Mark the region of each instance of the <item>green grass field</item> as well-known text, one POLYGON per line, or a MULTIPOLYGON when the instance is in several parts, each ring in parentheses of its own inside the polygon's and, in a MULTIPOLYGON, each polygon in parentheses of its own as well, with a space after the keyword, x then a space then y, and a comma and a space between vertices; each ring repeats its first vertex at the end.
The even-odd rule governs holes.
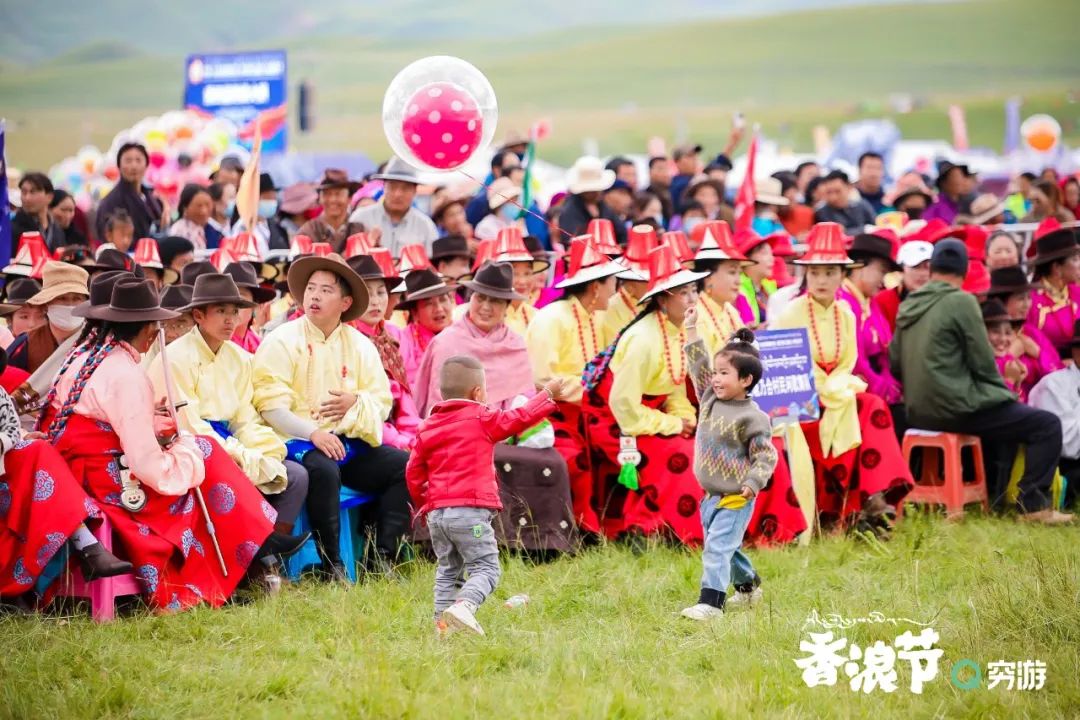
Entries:
MULTIPOLYGON (((788 148, 812 150, 811 127, 821 123, 834 130, 843 122, 864 117, 892 116, 887 103, 890 93, 909 93, 923 104, 918 111, 893 117, 907 137, 949 138, 946 108, 953 101, 966 107, 971 143, 1000 149, 1004 125, 1003 99, 1016 94, 1024 99, 1023 113, 1052 112, 1062 123, 1067 141, 1080 141, 1080 105, 1073 96, 1080 87, 1073 28, 1080 24, 1080 3, 1057 0, 972 0, 965 2, 828 9, 768 17, 700 21, 668 26, 586 28, 496 40, 445 40, 420 43, 368 36, 265 39, 258 47, 284 47, 289 51, 290 83, 306 78, 316 83, 317 128, 309 135, 291 134, 294 148, 364 150, 377 159, 388 153, 379 118, 382 95, 394 73, 415 58, 438 53, 457 54, 474 62, 490 76, 500 101, 500 135, 508 128, 523 129, 542 116, 553 120, 553 135, 540 151, 545 158, 567 164, 581 153, 583 139, 596 138, 601 152, 642 152, 649 136, 693 137, 715 150, 724 143, 733 111, 740 110, 788 148)), ((140 119, 178 106, 182 89, 182 56, 148 55, 116 43, 86 47, 35 66, 5 65, 0 73, 0 111, 10 119, 9 161, 20 167, 49 166, 87 142, 106 147, 116 132, 140 119)))
MULTIPOLYGON (((810 546, 750 553, 765 581, 766 601, 750 613, 733 613, 707 626, 679 618, 676 612, 696 598, 700 567, 697 553, 658 547, 640 557, 613 545, 540 566, 507 557, 502 585, 478 614, 488 637, 455 636, 441 643, 434 638, 430 616, 432 565, 417 562, 402 583, 377 580, 345 589, 303 584, 247 605, 161 617, 141 615, 98 627, 85 617, 0 619, 0 718, 506 717, 652 718, 657 717, 903 718, 1068 718, 1080 709, 1080 528, 1031 528, 1002 518, 970 518, 957 524, 910 514, 887 545, 867 544, 852 538, 830 537, 810 546), (846 685, 806 687, 794 662, 811 629, 803 624, 812 610, 855 618, 872 612, 929 623, 939 634, 944 653, 939 674, 919 696, 910 692, 908 663, 897 663, 899 688, 893 693, 855 693, 846 685), (982 687, 963 692, 949 682, 952 664, 967 657, 983 667, 997 660, 1041 660, 1047 664, 1046 686, 1035 692, 982 687), (533 597, 529 607, 509 611, 501 600, 524 591, 533 597)), ((865 624, 838 633, 863 647, 919 628, 908 625, 865 624)))

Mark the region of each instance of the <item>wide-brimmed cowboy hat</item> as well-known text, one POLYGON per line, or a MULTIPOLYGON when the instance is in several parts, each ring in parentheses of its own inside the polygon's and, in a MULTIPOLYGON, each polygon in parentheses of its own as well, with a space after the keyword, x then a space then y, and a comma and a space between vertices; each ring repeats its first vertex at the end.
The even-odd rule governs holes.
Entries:
POLYGON ((938 174, 934 184, 940 189, 942 183, 951 171, 956 170, 960 170, 966 177, 970 177, 972 173, 966 164, 958 164, 944 159, 938 165, 938 174))
POLYGON ((164 287, 160 294, 160 303, 163 308, 180 312, 185 312, 183 309, 190 303, 193 293, 193 287, 189 285, 179 284, 175 284, 164 287))
POLYGON ((849 257, 857 263, 867 264, 874 259, 883 260, 887 265, 890 272, 899 270, 900 266, 892 256, 892 244, 887 238, 868 233, 864 233, 856 236, 853 240, 848 252, 849 257))
MULTIPOLYGON (((253 301, 257 304, 273 301, 276 297, 276 292, 272 289, 264 287, 260 284, 259 279, 256 274, 256 269, 251 263, 244 261, 230 263, 223 272, 230 276, 238 287, 246 288, 252 293, 253 301)), ((197 281, 192 285, 197 285, 197 281)))
POLYGON ((81 267, 60 261, 50 261, 45 264, 43 271, 43 284, 41 290, 26 301, 30 306, 46 305, 62 295, 70 293, 83 295, 88 297, 89 293, 88 286, 89 276, 86 270, 81 267))
POLYGON ((361 187, 361 183, 350 179, 347 172, 343 169, 331 168, 326 168, 318 185, 315 189, 319 191, 341 188, 346 188, 351 195, 361 187))
POLYGON ((185 306, 177 308, 177 312, 186 313, 196 309, 210 305, 235 305, 241 308, 250 308, 255 307, 257 303, 244 299, 240 294, 239 289, 232 276, 222 273, 199 275, 192 290, 190 300, 185 306))
POLYGON ((208 261, 194 261, 184 266, 180 272, 182 284, 193 286, 196 279, 199 275, 218 272, 214 265, 208 261))
POLYGON ((464 208, 468 202, 468 198, 453 194, 449 191, 442 193, 433 205, 431 212, 431 217, 433 221, 437 223, 441 222, 442 217, 447 210, 455 204, 460 205, 464 208))
POLYGON ((527 299, 513 290, 513 270, 509 263, 493 263, 489 262, 479 269, 472 280, 465 281, 461 284, 476 293, 499 299, 509 300, 510 301, 527 299))
POLYGON ((8 315, 17 311, 32 297, 40 291, 41 286, 37 281, 30 278, 18 278, 7 282, 5 302, 0 305, 0 316, 8 315))
POLYGON ((567 184, 569 192, 573 194, 579 194, 589 192, 601 192, 610 188, 614 181, 616 176, 614 171, 606 169, 598 157, 590 156, 584 156, 577 159, 567 174, 567 184))
POLYGON ((371 180, 396 181, 419 185, 420 183, 416 170, 406 162, 395 156, 388 161, 383 171, 371 176, 371 180))
POLYGON ((109 304, 100 306, 92 306, 86 312, 86 318, 121 323, 141 323, 173 319, 179 316, 179 313, 161 307, 156 289, 151 281, 122 279, 113 286, 109 304))
POLYGON ((98 250, 95 260, 94 271, 101 271, 120 270, 134 273, 139 278, 144 278, 145 274, 143 268, 131 257, 117 249, 104 247, 98 250))
POLYGON ((987 296, 998 296, 1026 292, 1034 289, 1039 286, 1030 282, 1023 268, 1019 265, 993 269, 990 273, 990 286, 987 292, 987 296))
POLYGON ((331 272, 342 278, 349 287, 353 302, 351 307, 341 315, 341 320, 345 322, 358 318, 365 313, 369 302, 368 288, 365 281, 335 252, 327 256, 312 256, 302 257, 293 262, 289 269, 287 279, 290 294, 298 303, 302 303, 305 289, 312 274, 319 271, 331 272))
POLYGON ((99 273, 92 278, 90 283, 88 300, 75 306, 72 310, 72 315, 79 317, 87 317, 87 312, 90 308, 107 306, 111 298, 112 290, 116 283, 122 280, 139 280, 132 272, 117 270, 111 270, 99 273))
POLYGON ((988 325, 1003 322, 1007 322, 1012 326, 1014 330, 1019 330, 1027 321, 1023 318, 1015 318, 1009 316, 1003 303, 999 300, 995 298, 991 298, 984 303, 981 309, 984 323, 988 325))
POLYGON ((472 257, 469 249, 467 240, 464 236, 455 234, 439 238, 433 241, 430 259, 433 262, 445 259, 460 257, 468 259, 472 257))
POLYGON ((984 193, 975 198, 971 203, 969 213, 958 215, 955 222, 959 225, 982 225, 998 215, 1003 215, 1006 209, 1005 202, 992 193, 984 193))
POLYGON ((405 299, 398 304, 398 309, 405 310, 411 310, 415 303, 421 300, 434 298, 455 292, 455 288, 446 284, 443 278, 430 269, 422 268, 412 272, 405 278, 406 292, 405 299))
POLYGON ((381 266, 375 257, 366 254, 352 257, 345 262, 365 281, 382 280, 386 286, 387 292, 406 292, 406 287, 402 285, 402 278, 395 274, 387 274, 386 270, 381 266))
POLYGON ((1077 242, 1077 237, 1071 228, 1058 228, 1045 234, 1035 240, 1036 253, 1031 262, 1032 267, 1042 265, 1080 253, 1080 246, 1077 242))

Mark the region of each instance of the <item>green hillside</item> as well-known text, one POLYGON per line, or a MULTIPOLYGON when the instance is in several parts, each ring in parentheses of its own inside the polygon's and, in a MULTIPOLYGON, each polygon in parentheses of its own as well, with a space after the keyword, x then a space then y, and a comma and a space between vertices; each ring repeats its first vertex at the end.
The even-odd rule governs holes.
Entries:
MULTIPOLYGON (((1018 93, 1025 98, 1024 112, 1049 111, 1060 117, 1069 138, 1079 136, 1080 111, 1067 94, 1080 88, 1073 29, 1080 24, 1080 2, 977 0, 933 5, 870 6, 651 27, 587 29, 493 40, 403 42, 393 38, 331 36, 269 39, 260 46, 288 48, 291 82, 304 78, 316 82, 318 127, 310 136, 293 133, 294 146, 302 149, 361 148, 378 157, 387 152, 377 118, 383 91, 395 72, 414 58, 445 52, 470 59, 489 75, 500 100, 501 128, 524 127, 539 117, 551 117, 555 133, 543 153, 563 162, 578 154, 584 137, 598 138, 602 151, 639 151, 648 136, 689 134, 715 146, 725 134, 732 110, 741 110, 791 147, 810 149, 810 127, 821 122, 833 128, 851 118, 883 115, 890 93, 909 93, 924 101, 924 109, 896 120, 911 135, 946 137, 949 129, 942 107, 956 101, 969 108, 969 130, 973 143, 1000 146, 1003 125, 1002 98, 1018 93)), ((182 88, 182 55, 133 55, 129 46, 101 42, 38 65, 0 74, 0 106, 12 122, 10 161, 17 165, 50 164, 87 141, 105 145, 116 131, 144 116, 178 106, 182 88)))

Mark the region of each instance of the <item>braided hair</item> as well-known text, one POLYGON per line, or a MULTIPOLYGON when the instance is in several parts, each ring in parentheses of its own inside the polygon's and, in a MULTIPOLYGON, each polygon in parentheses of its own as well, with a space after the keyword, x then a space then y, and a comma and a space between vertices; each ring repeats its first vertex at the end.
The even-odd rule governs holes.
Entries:
POLYGON ((54 444, 63 432, 76 406, 87 383, 93 374, 119 342, 111 333, 101 332, 94 334, 94 343, 77 349, 67 358, 56 383, 50 392, 48 402, 42 412, 42 418, 56 395, 56 389, 63 374, 68 368, 76 355, 86 349, 88 354, 58 412, 47 431, 48 441, 54 444))

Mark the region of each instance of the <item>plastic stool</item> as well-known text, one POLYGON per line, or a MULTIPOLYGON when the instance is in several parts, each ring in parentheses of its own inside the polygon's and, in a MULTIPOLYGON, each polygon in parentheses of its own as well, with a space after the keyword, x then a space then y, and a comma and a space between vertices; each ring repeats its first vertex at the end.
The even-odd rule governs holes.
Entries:
MULTIPOLYGON (((350 580, 356 582, 356 554, 354 548, 354 536, 350 515, 351 511, 376 500, 376 496, 363 493, 342 486, 339 497, 340 505, 340 519, 339 552, 350 580)), ((285 561, 286 570, 290 580, 296 581, 304 569, 311 566, 317 566, 321 564, 314 538, 310 538, 301 549, 285 561)), ((298 535, 310 529, 306 508, 301 511, 294 526, 294 534, 298 535)))
MULTIPOLYGON (((132 573, 97 579, 89 582, 85 581, 81 571, 66 573, 61 579, 62 585, 59 595, 89 599, 92 617, 95 622, 106 622, 115 619, 115 598, 132 595, 141 595, 142 588, 132 573)), ((102 519, 94 535, 107 551, 112 552, 112 529, 107 516, 102 512, 102 519)))
POLYGON ((941 472, 941 462, 937 452, 922 452, 923 465, 920 477, 916 478, 914 489, 897 505, 898 518, 902 512, 902 503, 944 504, 947 519, 959 519, 964 515, 964 505, 977 502, 982 505, 984 512, 990 511, 981 443, 977 436, 912 429, 905 433, 902 449, 905 460, 910 468, 911 458, 915 450, 940 450, 944 459, 944 476, 941 472), (971 448, 974 466, 974 479, 970 482, 964 482, 962 459, 962 451, 966 446, 971 448))

